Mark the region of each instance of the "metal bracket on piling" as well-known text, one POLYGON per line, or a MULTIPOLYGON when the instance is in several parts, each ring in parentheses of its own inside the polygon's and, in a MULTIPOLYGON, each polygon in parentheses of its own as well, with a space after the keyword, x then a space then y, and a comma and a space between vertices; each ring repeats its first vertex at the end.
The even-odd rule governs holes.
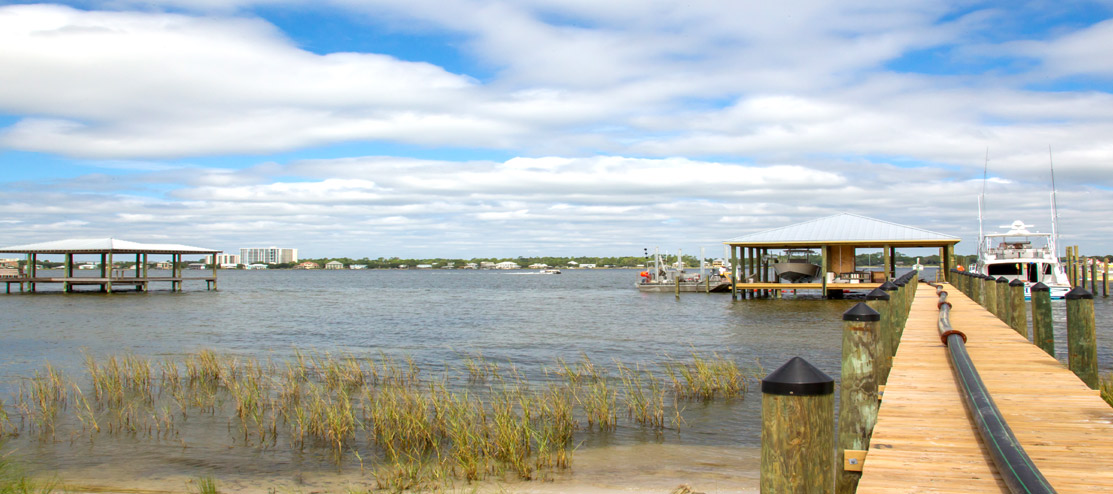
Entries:
POLYGON ((861 450, 844 450, 844 462, 843 469, 846 471, 852 471, 859 472, 863 471, 864 463, 867 455, 867 451, 861 450))

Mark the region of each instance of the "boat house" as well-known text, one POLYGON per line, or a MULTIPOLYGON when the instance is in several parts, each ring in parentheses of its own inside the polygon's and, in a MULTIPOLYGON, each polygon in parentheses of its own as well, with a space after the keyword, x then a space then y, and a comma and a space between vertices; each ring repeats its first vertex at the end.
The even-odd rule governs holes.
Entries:
POLYGON ((830 297, 840 297, 845 290, 872 290, 888 279, 895 277, 895 260, 896 248, 938 248, 942 265, 939 270, 944 277, 954 265, 953 251, 960 238, 919 228, 894 223, 849 213, 842 213, 801 223, 736 237, 724 242, 730 248, 732 264, 732 279, 737 280, 732 291, 733 297, 770 293, 776 294, 785 289, 816 289, 830 297), (772 269, 772 251, 801 251, 818 250, 816 276, 800 282, 792 283, 779 279, 772 269), (877 272, 860 270, 856 263, 856 249, 882 249, 881 270, 877 272))
POLYGON ((19 284, 21 293, 25 288, 34 293, 40 284, 61 284, 63 292, 73 292, 77 286, 98 286, 101 292, 111 293, 120 286, 134 287, 138 291, 147 291, 152 282, 170 282, 171 291, 181 291, 185 281, 205 281, 208 290, 217 290, 217 269, 214 265, 210 276, 184 277, 182 269, 182 256, 187 254, 216 255, 223 251, 178 244, 147 244, 111 238, 94 239, 70 239, 23 245, 0 247, 0 253, 27 254, 27 260, 24 269, 12 276, 5 277, 1 280, 7 285, 7 293, 11 293, 12 285, 19 284), (61 276, 39 274, 39 255, 62 255, 64 259, 61 276), (149 276, 148 255, 170 255, 170 276, 149 276), (99 256, 99 264, 75 264, 75 256, 91 256, 99 256), (129 268, 114 268, 114 262, 134 255, 134 265, 129 268), (95 271, 88 275, 75 275, 78 269, 95 271))

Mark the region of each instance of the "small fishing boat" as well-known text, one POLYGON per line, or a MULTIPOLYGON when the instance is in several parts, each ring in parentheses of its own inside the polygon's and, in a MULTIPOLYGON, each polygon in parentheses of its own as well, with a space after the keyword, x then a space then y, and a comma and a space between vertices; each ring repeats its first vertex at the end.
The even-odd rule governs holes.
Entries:
MULTIPOLYGON (((653 258, 647 261, 646 270, 639 273, 639 279, 635 286, 642 292, 697 292, 701 293, 720 292, 729 292, 731 288, 729 275, 724 267, 712 268, 709 273, 687 273, 682 262, 678 261, 672 265, 666 265, 659 253, 655 253, 653 258)), ((678 251, 677 258, 681 257, 678 251)))
POLYGON ((538 273, 539 274, 561 274, 561 270, 560 269, 550 268, 546 268, 544 269, 540 269, 538 273))
POLYGON ((773 263, 773 267, 777 277, 785 280, 790 283, 807 282, 817 277, 822 266, 811 262, 810 258, 813 253, 808 249, 787 249, 785 252, 785 260, 773 263))

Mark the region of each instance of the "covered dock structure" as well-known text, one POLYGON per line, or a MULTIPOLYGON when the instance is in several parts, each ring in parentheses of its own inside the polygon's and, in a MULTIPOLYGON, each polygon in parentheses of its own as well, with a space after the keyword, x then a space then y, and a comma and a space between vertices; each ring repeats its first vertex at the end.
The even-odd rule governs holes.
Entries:
POLYGON ((961 238, 915 227, 903 225, 850 213, 841 213, 796 224, 732 238, 724 242, 730 249, 733 285, 732 298, 772 293, 777 296, 782 290, 810 289, 819 290, 828 297, 840 297, 844 290, 869 290, 879 287, 884 281, 895 277, 897 248, 938 248, 941 262, 940 273, 946 276, 954 265, 954 246, 961 238), (772 268, 770 252, 789 249, 798 250, 819 249, 817 277, 801 282, 791 283, 778 279, 772 268), (873 272, 860 270, 856 263, 856 249, 882 249, 882 270, 873 272))
POLYGON ((10 269, 0 272, 0 280, 7 284, 7 293, 12 293, 12 285, 18 284, 21 293, 26 290, 35 293, 39 284, 60 284, 63 292, 74 292, 77 286, 98 286, 101 292, 111 293, 120 287, 132 287, 138 291, 147 291, 153 282, 169 282, 171 291, 181 291, 184 281, 204 281, 208 290, 217 290, 217 264, 213 262, 211 275, 186 277, 181 269, 182 255, 195 254, 215 256, 223 251, 178 244, 147 244, 112 238, 70 239, 31 244, 0 247, 0 253, 26 254, 27 260, 24 269, 10 269), (62 255, 64 259, 62 276, 40 275, 38 266, 41 255, 62 255), (149 276, 149 255, 170 255, 170 276, 149 276), (91 256, 99 256, 101 262, 92 265, 95 272, 82 276, 76 273, 75 256, 91 256), (125 258, 130 260, 133 254, 135 263, 132 269, 114 268, 114 262, 125 258))

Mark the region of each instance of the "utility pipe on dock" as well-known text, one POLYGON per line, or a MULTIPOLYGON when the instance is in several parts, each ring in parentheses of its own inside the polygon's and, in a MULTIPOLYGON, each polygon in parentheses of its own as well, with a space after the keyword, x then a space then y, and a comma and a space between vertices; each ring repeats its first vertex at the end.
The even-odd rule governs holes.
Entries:
POLYGON ((1029 457, 1000 413, 979 375, 965 347, 967 336, 952 327, 949 320, 951 304, 946 301, 947 294, 942 285, 934 285, 939 296, 939 307, 938 328, 942 342, 946 345, 958 383, 961 387, 964 400, 971 415, 975 420, 980 435, 999 473, 1010 491, 1015 494, 1043 494, 1056 492, 1029 457))

